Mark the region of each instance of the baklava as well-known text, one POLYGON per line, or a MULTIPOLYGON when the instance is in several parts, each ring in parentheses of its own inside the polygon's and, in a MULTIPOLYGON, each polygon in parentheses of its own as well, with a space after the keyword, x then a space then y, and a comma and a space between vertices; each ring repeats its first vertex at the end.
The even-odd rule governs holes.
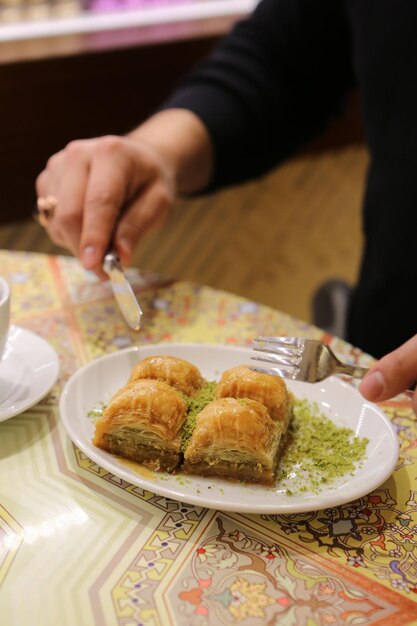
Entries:
POLYGON ((187 402, 178 391, 163 381, 142 379, 128 383, 115 394, 105 409, 101 418, 97 420, 93 443, 98 447, 125 458, 133 460, 155 470, 173 471, 181 461, 181 432, 187 413, 187 402))
POLYGON ((201 387, 204 381, 197 367, 191 363, 181 358, 169 356, 150 356, 139 361, 132 370, 129 381, 144 379, 156 379, 165 382, 188 396, 193 396, 201 387))
POLYGON ((274 482, 280 444, 284 429, 282 424, 275 422, 270 416, 265 406, 255 400, 225 397, 211 402, 198 414, 193 432, 185 452, 183 469, 185 473, 198 474, 204 476, 212 476, 270 485, 274 482))
POLYGON ((222 375, 217 388, 217 398, 229 397, 240 398, 250 398, 256 400, 266 407, 271 418, 276 422, 281 422, 285 430, 291 415, 292 397, 288 391, 285 382, 282 378, 257 372, 244 365, 240 365, 226 370, 222 375))
POLYGON ((176 471, 271 485, 274 480, 281 449, 291 413, 292 397, 282 379, 253 371, 244 365, 231 368, 224 372, 219 383, 205 380, 196 366, 183 359, 169 356, 150 356, 139 361, 133 368, 127 383, 114 395, 97 422, 93 442, 98 447, 125 458, 135 461, 155 470, 176 471))

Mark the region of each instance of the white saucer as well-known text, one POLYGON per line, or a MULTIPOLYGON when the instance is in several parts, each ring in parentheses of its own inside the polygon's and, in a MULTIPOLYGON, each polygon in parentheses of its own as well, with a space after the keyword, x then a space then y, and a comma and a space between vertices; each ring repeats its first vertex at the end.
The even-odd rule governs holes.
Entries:
POLYGON ((57 380, 59 369, 59 362, 57 354, 50 344, 38 335, 25 329, 15 326, 11 326, 2 360, 0 362, 0 423, 28 409, 40 401, 48 392, 57 380))

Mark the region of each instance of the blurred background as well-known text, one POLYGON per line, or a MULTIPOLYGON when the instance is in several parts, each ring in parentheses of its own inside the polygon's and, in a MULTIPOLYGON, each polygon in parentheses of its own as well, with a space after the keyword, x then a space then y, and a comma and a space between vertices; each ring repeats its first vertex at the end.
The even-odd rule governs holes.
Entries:
MULTIPOLYGON (((0 248, 66 254, 51 243, 32 218, 35 201, 34 181, 48 157, 74 138, 125 133, 147 117, 179 81, 254 4, 253 0, 99 0, 57 0, 48 3, 32 0, 0 0, 0 158, 2 177, 0 200, 0 248)), ((144 270, 156 271, 167 277, 182 278, 226 290, 266 304, 307 321, 312 321, 311 300, 318 286, 335 276, 351 283, 355 280, 362 246, 361 203, 368 156, 363 140, 358 98, 353 93, 341 118, 334 121, 321 137, 301 153, 258 180, 195 199, 178 201, 170 220, 161 230, 152 232, 141 242, 133 263, 144 270)))

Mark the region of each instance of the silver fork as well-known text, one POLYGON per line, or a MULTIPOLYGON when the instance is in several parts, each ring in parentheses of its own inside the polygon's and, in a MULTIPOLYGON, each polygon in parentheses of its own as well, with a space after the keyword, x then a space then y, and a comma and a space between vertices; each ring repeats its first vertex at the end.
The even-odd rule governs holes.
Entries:
POLYGON ((339 374, 348 375, 357 378, 363 378, 369 368, 343 363, 337 358, 329 346, 320 341, 301 337, 260 337, 253 340, 261 345, 252 348, 261 354, 250 359, 273 364, 273 367, 250 366, 253 370, 294 380, 313 383, 318 382, 332 375, 339 374))

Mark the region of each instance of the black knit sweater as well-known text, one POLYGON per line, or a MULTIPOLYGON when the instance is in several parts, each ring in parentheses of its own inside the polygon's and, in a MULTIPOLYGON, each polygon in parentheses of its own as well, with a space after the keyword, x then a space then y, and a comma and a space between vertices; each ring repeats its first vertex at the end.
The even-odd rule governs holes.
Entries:
POLYGON ((348 340, 378 358, 417 332, 413 293, 417 285, 416 239, 417 225, 417 0, 262 0, 251 16, 238 24, 209 57, 192 72, 164 106, 186 108, 196 113, 208 128, 215 146, 215 169, 210 189, 235 183, 266 172, 324 129, 329 120, 342 111, 347 96, 355 85, 360 89, 364 125, 371 157, 364 203, 364 221, 365 247, 359 280, 351 301, 348 325, 348 340))

